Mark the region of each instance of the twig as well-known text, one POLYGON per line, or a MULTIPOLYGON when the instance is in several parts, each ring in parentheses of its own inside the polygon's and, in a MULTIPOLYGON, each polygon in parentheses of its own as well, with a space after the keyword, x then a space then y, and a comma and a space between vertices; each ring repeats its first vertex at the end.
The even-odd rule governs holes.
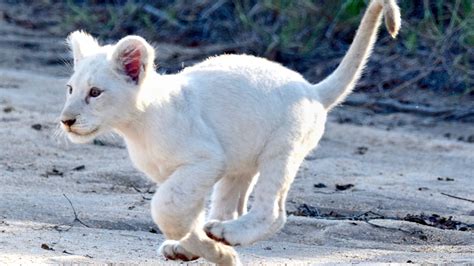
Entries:
POLYGON ((131 185, 129 186, 137 192, 140 193, 146 193, 140 190, 140 189, 133 185, 131 185))
POLYGON ((149 198, 142 195, 142 199, 145 200, 150 200, 153 198, 149 198))
POLYGON ((73 211, 73 213, 75 217, 73 223, 77 221, 78 222, 84 226, 88 228, 90 227, 87 225, 79 219, 76 211, 70 199, 64 194, 62 195, 66 198, 70 205, 73 211))
POLYGON ((442 109, 434 108, 423 106, 416 104, 404 104, 392 99, 379 99, 381 100, 370 99, 366 97, 356 97, 355 95, 348 98, 344 103, 351 106, 356 106, 375 107, 380 108, 387 109, 391 111, 401 112, 412 113, 423 115, 428 115, 435 116, 453 113, 456 110, 450 109, 442 109))
POLYGON ((215 11, 228 1, 225 0, 220 0, 218 1, 208 9, 202 13, 202 18, 206 18, 212 14, 215 11))
POLYGON ((66 251, 68 250, 63 250, 63 252, 62 253, 70 255, 74 255, 76 254, 66 251))
POLYGON ((474 111, 470 110, 464 110, 460 108, 452 108, 442 109, 415 104, 406 103, 402 103, 396 100, 392 99, 372 99, 364 95, 358 94, 354 94, 347 98, 344 104, 351 106, 360 106, 368 108, 375 110, 382 110, 385 112, 396 112, 411 113, 419 115, 429 116, 433 116, 443 120, 474 121, 474 111))
POLYGON ((67 232, 74 226, 72 225, 54 225, 52 228, 58 232, 67 232), (68 228, 66 229, 61 229, 60 226, 68 226, 68 228))
POLYGON ((433 66, 423 71, 413 78, 392 89, 391 89, 390 93, 393 94, 398 94, 402 91, 416 83, 422 79, 426 77, 432 73, 432 71, 436 69, 436 64, 438 63, 436 60, 434 68, 433 66))
POLYGON ((134 185, 130 185, 131 187, 132 188, 136 191, 141 194, 143 200, 151 200, 151 198, 146 197, 145 194, 152 194, 154 193, 150 191, 150 188, 149 188, 145 191, 143 191, 135 186, 134 185))
MULTIPOLYGON (((377 219, 396 219, 394 218, 387 217, 381 214, 377 213, 373 211, 368 211, 363 213, 362 213, 358 215, 352 217, 353 220, 363 220, 367 221, 370 219, 368 218, 360 218, 364 216, 367 217, 368 215, 372 215, 376 216, 377 219)), ((374 219, 376 218, 371 218, 374 219)))
POLYGON ((474 121, 474 115, 474 111, 468 110, 465 111, 461 110, 459 111, 454 111, 444 116, 443 119, 448 120, 453 120, 470 121, 474 121), (473 117, 473 118, 469 118, 469 117, 473 117))
POLYGON ((422 230, 415 230, 411 231, 400 228, 387 227, 385 226, 375 224, 370 222, 372 220, 365 220, 364 222, 368 224, 373 227, 377 228, 382 229, 393 231, 398 231, 402 232, 406 234, 413 235, 417 236, 419 239, 424 240, 426 241, 427 239, 426 235, 424 234, 422 230))
POLYGON ((389 227, 372 223, 371 221, 374 220, 378 219, 398 221, 403 221, 403 220, 397 217, 388 217, 373 211, 368 211, 358 215, 352 216, 340 217, 340 219, 334 219, 337 220, 345 220, 360 221, 364 222, 369 225, 376 228, 394 231, 398 231, 402 232, 406 234, 413 235, 419 234, 418 237, 423 240, 426 240, 426 237, 421 230, 414 230, 414 231, 402 229, 403 228, 389 227), (376 216, 374 217, 369 217, 369 215, 376 216))
POLYGON ((473 203, 474 203, 474 200, 469 199, 460 197, 453 195, 448 194, 443 192, 441 192, 441 194, 449 197, 461 200, 467 201, 473 203))
POLYGON ((404 230, 400 228, 398 228, 388 227, 372 223, 371 224, 371 220, 364 220, 362 221, 376 228, 385 229, 395 231, 401 231, 407 233, 412 233, 412 232, 404 230))
POLYGON ((331 195, 329 194, 334 194, 337 192, 329 192, 319 191, 315 191, 311 193, 320 194, 324 194, 331 195))
POLYGON ((185 27, 175 19, 165 12, 152 6, 148 4, 146 4, 143 8, 146 12, 157 17, 166 21, 172 25, 180 28, 181 29, 185 27))

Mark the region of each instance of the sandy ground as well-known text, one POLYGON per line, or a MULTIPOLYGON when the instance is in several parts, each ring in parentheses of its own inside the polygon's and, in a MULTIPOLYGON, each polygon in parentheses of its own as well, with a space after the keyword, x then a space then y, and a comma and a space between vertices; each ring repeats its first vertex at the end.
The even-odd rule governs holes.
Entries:
MULTIPOLYGON (((304 204, 316 208, 323 218, 313 218, 290 215, 288 222, 282 231, 270 239, 246 248, 238 248, 243 264, 272 263, 305 264, 328 263, 404 262, 427 263, 451 263, 474 262, 474 231, 445 230, 400 220, 407 215, 436 214, 469 224, 474 224, 474 203, 445 195, 474 200, 474 144, 466 140, 474 137, 474 125, 442 121, 399 114, 379 115, 366 110, 341 106, 331 114, 326 133, 317 149, 310 154, 302 165, 288 197, 288 211, 294 214, 304 204), (350 221, 346 217, 356 217, 370 211, 378 214, 368 214, 364 221, 350 221), (354 184, 348 190, 335 190, 335 184, 354 184), (321 182, 327 187, 314 187, 321 182)), ((149 212, 149 203, 154 187, 143 175, 133 168, 121 140, 113 136, 107 136, 94 144, 73 145, 57 134, 57 121, 65 96, 65 70, 58 64, 57 55, 63 56, 62 40, 49 38, 0 23, 0 55, 2 59, 0 66, 0 263, 55 263, 62 262, 129 263, 170 263, 155 253, 163 237, 152 222, 149 212)), ((166 50, 158 55, 166 56, 166 50)))

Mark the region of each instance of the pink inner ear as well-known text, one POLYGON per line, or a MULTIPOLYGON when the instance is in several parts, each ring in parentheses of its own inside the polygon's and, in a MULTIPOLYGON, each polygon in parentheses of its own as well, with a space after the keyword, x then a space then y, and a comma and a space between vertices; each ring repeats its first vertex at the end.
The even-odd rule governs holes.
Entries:
POLYGON ((128 51, 124 52, 123 56, 124 60, 124 65, 123 63, 125 73, 130 77, 133 81, 138 82, 141 66, 141 53, 139 49, 133 49, 128 51))

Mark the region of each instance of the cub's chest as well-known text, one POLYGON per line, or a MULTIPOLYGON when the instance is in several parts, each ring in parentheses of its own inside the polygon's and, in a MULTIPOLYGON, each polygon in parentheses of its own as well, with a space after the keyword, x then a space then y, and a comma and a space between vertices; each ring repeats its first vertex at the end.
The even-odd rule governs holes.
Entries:
POLYGON ((173 172, 172 168, 165 159, 161 158, 160 153, 153 148, 148 145, 144 144, 133 143, 127 142, 127 146, 130 158, 136 168, 143 172, 152 180, 156 182, 161 183, 173 172))

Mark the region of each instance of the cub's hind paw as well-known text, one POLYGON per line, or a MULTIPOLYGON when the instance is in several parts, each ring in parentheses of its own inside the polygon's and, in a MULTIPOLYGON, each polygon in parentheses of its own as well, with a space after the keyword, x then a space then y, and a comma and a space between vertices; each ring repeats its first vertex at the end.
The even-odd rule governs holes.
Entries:
POLYGON ((239 243, 235 243, 226 239, 226 229, 224 225, 221 221, 215 220, 211 220, 205 224, 204 229, 204 230, 208 237, 214 240, 230 246, 236 246, 240 245, 239 243))
POLYGON ((171 260, 192 261, 197 259, 200 257, 191 253, 186 250, 180 245, 179 241, 171 240, 165 240, 159 249, 159 253, 160 253, 167 259, 171 260))

